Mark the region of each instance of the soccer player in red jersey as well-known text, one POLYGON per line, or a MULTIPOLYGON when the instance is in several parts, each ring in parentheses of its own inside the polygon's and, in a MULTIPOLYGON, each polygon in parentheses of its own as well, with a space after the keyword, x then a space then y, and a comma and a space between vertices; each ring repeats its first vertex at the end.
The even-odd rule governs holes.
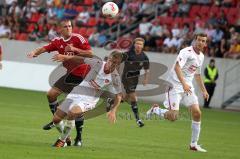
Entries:
MULTIPOLYGON (((38 56, 43 53, 47 52, 58 51, 59 54, 68 55, 77 55, 87 57, 92 57, 93 52, 87 39, 79 34, 72 33, 72 25, 70 20, 62 20, 59 25, 60 26, 59 30, 61 34, 61 37, 54 38, 50 43, 42 47, 38 48, 31 52, 27 55, 30 59, 38 56)), ((60 94, 64 93, 68 93, 77 85, 82 82, 83 79, 90 69, 90 66, 86 64, 79 65, 77 68, 72 68, 71 63, 67 62, 63 62, 63 66, 67 69, 67 74, 66 74, 56 81, 52 88, 47 92, 47 96, 50 108, 53 115, 59 103, 58 104, 57 98, 60 94)), ((83 124, 83 119, 76 119, 76 123, 77 137, 76 135, 74 146, 81 146, 81 135, 83 124)), ((53 123, 50 123, 43 127, 46 131, 47 130, 54 126, 53 123)), ((67 145, 71 145, 70 139, 67 145)))

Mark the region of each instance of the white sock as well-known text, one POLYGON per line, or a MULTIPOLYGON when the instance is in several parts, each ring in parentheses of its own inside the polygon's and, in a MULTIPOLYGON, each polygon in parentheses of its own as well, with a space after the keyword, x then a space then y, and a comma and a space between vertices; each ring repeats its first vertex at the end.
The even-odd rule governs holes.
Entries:
POLYGON ((67 119, 66 124, 62 133, 60 137, 61 140, 65 141, 66 139, 70 134, 72 129, 75 125, 75 120, 68 120, 67 119))
POLYGON ((64 129, 64 122, 63 121, 59 122, 61 123, 55 124, 56 128, 60 134, 61 133, 62 133, 64 129))
POLYGON ((199 139, 200 133, 201 127, 200 129, 201 122, 193 121, 192 122, 192 134, 191 141, 191 145, 196 145, 199 139))
POLYGON ((163 118, 164 118, 164 114, 169 110, 167 109, 162 109, 158 107, 154 107, 156 108, 153 108, 153 113, 154 113, 163 118))

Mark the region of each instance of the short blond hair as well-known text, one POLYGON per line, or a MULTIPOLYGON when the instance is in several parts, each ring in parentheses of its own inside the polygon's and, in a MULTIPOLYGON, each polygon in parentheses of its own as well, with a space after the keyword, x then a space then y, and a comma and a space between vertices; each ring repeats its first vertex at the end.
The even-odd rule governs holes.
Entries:
POLYGON ((135 42, 139 41, 143 42, 144 45, 145 41, 143 38, 139 37, 134 39, 134 43, 137 43, 135 42))

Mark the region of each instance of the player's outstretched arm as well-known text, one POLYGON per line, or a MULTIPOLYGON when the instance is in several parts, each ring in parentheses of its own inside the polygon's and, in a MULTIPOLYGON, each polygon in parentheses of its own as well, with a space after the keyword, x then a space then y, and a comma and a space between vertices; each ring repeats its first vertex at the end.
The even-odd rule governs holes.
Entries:
POLYGON ((120 93, 116 95, 114 101, 113 107, 107 114, 108 118, 111 123, 115 123, 116 121, 116 113, 119 106, 121 102, 122 96, 122 94, 120 93))
POLYGON ((195 74, 195 79, 197 83, 200 88, 204 98, 207 100, 208 100, 209 96, 209 95, 204 85, 204 83, 202 79, 200 74, 195 74))
POLYGON ((189 94, 193 93, 191 91, 191 87, 185 82, 182 71, 181 72, 181 68, 178 62, 176 62, 174 69, 176 73, 178 78, 182 85, 185 92, 186 93, 191 93, 189 94))
POLYGON ((27 54, 27 57, 32 58, 36 57, 43 53, 47 51, 44 47, 40 47, 42 48, 38 48, 27 54))
POLYGON ((52 60, 58 62, 62 62, 70 60, 73 62, 81 64, 82 63, 84 63, 84 57, 78 56, 63 55, 61 54, 55 54, 52 58, 52 60))

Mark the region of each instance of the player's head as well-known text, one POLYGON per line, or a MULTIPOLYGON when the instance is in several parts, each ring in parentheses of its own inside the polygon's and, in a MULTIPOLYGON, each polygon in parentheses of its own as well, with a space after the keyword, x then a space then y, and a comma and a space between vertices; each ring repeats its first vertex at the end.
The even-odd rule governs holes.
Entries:
POLYGON ((215 65, 215 60, 213 59, 211 59, 209 65, 211 66, 209 67, 214 67, 215 65))
POLYGON ((198 50, 203 51, 204 49, 207 45, 207 41, 208 37, 207 39, 207 34, 203 33, 199 33, 195 35, 195 46, 198 50))
POLYGON ((67 20, 62 20, 59 24, 60 28, 60 32, 63 37, 66 38, 70 37, 72 33, 72 26, 71 21, 66 19, 67 20))
POLYGON ((113 53, 112 51, 107 60, 107 62, 108 66, 110 70, 110 72, 114 71, 117 67, 118 68, 122 61, 122 59, 123 57, 121 52, 117 51, 113 51, 113 53))
POLYGON ((144 39, 139 37, 139 38, 134 39, 134 47, 137 52, 137 53, 141 53, 144 47, 145 40, 144 39))

